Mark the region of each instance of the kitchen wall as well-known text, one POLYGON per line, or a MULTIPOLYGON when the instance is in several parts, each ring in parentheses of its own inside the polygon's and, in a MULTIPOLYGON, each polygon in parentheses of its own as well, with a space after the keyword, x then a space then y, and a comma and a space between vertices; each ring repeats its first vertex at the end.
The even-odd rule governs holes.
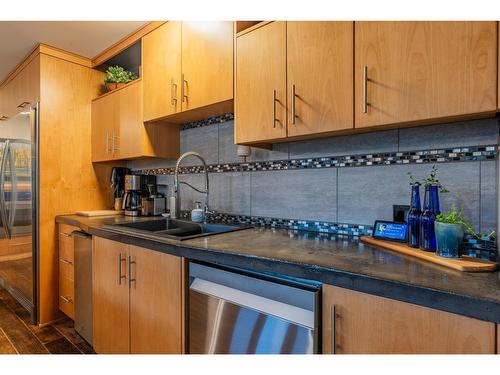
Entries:
MULTIPOLYGON (((212 209, 225 214, 292 219, 361 225, 372 225, 375 219, 392 219, 392 204, 409 204, 410 194, 407 172, 411 172, 416 178, 422 178, 430 172, 432 165, 437 164, 439 179, 450 192, 441 195, 442 209, 447 210, 453 203, 462 206, 477 230, 485 231, 496 228, 496 200, 494 148, 479 148, 475 146, 496 145, 499 132, 499 120, 495 118, 375 132, 277 144, 270 150, 253 148, 247 164, 232 164, 243 162, 236 154, 236 147, 233 143, 234 121, 226 118, 212 119, 210 124, 199 123, 186 126, 181 130, 181 152, 198 151, 215 170, 229 170, 210 174, 210 205, 212 209)), ((157 174, 166 173, 158 176, 158 183, 173 184, 172 168, 176 160, 156 160, 130 161, 129 168, 157 174)), ((203 196, 183 186, 181 191, 182 209, 191 209, 195 201, 203 201, 203 196)), ((196 186, 203 187, 203 174, 189 172, 180 178, 196 186)), ((187 159, 183 165, 197 165, 197 159, 187 159)))

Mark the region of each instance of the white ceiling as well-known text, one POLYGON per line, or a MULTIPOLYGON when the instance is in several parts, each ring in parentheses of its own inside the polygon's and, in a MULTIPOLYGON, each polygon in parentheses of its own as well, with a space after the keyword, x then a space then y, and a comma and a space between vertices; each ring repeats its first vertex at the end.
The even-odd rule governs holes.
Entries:
POLYGON ((124 37, 143 26, 146 22, 140 21, 74 21, 70 22, 64 21, 0 21, 0 82, 2 82, 6 77, 39 42, 62 49, 88 58, 92 58, 124 37))

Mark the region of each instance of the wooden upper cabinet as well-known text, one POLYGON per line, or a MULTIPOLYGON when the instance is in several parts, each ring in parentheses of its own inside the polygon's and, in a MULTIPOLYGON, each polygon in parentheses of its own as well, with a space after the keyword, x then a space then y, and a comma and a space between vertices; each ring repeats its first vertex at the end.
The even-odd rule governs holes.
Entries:
POLYGON ((129 338, 129 292, 126 268, 126 258, 128 254, 128 245, 94 236, 93 241, 93 283, 92 287, 93 293, 93 342, 94 350, 100 354, 126 354, 130 353, 129 338), (121 280, 119 275, 125 275, 121 280))
POLYGON ((302 22, 287 22, 287 71, 289 104, 288 105, 288 137, 323 133, 353 128, 353 22, 302 22))
POLYGON ((131 276, 135 280, 130 286, 130 342, 132 354, 182 354, 182 346, 181 269, 181 258, 171 255, 129 245, 129 253, 132 261, 131 276))
POLYGON ((179 153, 179 128, 174 126, 164 126, 157 124, 143 124, 143 84, 141 78, 121 88, 95 99, 92 103, 92 162, 113 160, 134 159, 146 157, 154 157, 177 158, 179 153))
POLYGON ((359 128, 407 122, 415 122, 478 113, 496 111, 497 53, 497 26, 495 22, 375 22, 355 22, 355 127, 359 128))
POLYGON ((109 94, 93 101, 91 107, 91 135, 92 157, 92 161, 96 162, 100 161, 113 160, 112 146, 111 144, 113 135, 117 130, 117 124, 119 120, 118 113, 118 101, 115 96, 109 94))
POLYGON ((235 143, 250 143, 285 138, 287 134, 287 122, 286 54, 286 22, 279 21, 269 23, 237 38, 236 43, 235 133, 235 143))
POLYGON ((350 290, 323 284, 323 353, 332 353, 332 344, 335 344, 335 354, 495 354, 495 324, 466 317, 350 290), (332 340, 332 330, 334 335, 334 340, 332 340), (331 323, 334 315, 334 324, 331 323))
POLYGON ((0 107, 0 118, 3 116, 9 118, 14 116, 25 108, 29 108, 29 106, 34 104, 39 101, 40 95, 40 59, 38 55, 30 61, 27 65, 22 68, 19 73, 2 87, 2 103, 0 107))
POLYGON ((228 100, 233 99, 233 65, 234 55, 233 51, 234 39, 234 26, 232 21, 216 21, 212 22, 182 22, 182 72, 183 80, 181 90, 181 97, 183 91, 182 106, 183 111, 198 108, 228 100))
POLYGON ((144 90, 144 121, 148 121, 162 118, 175 113, 181 110, 181 100, 180 96, 181 80, 181 21, 169 21, 142 38, 142 75, 144 90))

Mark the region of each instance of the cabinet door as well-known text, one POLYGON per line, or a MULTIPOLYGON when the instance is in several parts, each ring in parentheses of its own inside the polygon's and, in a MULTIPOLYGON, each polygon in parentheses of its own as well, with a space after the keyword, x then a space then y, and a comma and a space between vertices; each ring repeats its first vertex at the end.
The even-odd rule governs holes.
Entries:
POLYGON ((136 354, 144 353, 153 354, 181 354, 182 347, 181 287, 181 258, 142 248, 131 246, 129 248, 131 260, 131 274, 132 282, 130 292, 130 331, 131 353, 136 354))
POLYGON ((331 286, 324 284, 323 289, 323 353, 332 353, 332 328, 334 332, 335 353, 392 354, 466 354, 483 353, 493 354, 495 350, 495 324, 393 300, 331 286), (333 326, 331 316, 335 315, 333 326))
POLYGON ((29 108, 30 105, 34 105, 39 99, 40 85, 40 61, 39 57, 36 57, 28 64, 11 80, 3 87, 2 111, 0 114, 0 118, 3 116, 8 117, 12 117, 14 116, 25 108, 29 108))
POLYGON ((94 350, 100 354, 125 354, 130 352, 129 337, 129 299, 128 276, 126 270, 126 258, 128 254, 127 245, 94 236, 93 241, 93 257, 92 261, 93 271, 93 340, 94 350), (120 279, 120 275, 125 276, 120 279))
POLYGON ((118 107, 119 103, 117 99, 116 93, 110 93, 93 101, 91 107, 91 132, 92 154, 92 162, 113 160, 112 145, 112 138, 119 121, 118 107))
POLYGON ((355 127, 359 128, 379 125, 419 121, 492 111, 496 110, 497 39, 495 22, 418 22, 355 22, 355 127), (366 66, 366 78, 364 72, 366 66))
POLYGON ((130 158, 143 156, 145 145, 148 142, 143 121, 142 110, 143 106, 142 101, 142 82, 139 80, 128 85, 116 93, 118 97, 118 121, 116 125, 113 156, 116 159, 130 158))
POLYGON ((286 22, 272 22, 237 38, 236 45, 236 85, 235 108, 235 143, 246 143, 267 141, 286 137, 287 133, 286 128, 287 124, 286 113, 287 104, 286 91, 286 22))
POLYGON ((288 108, 288 137, 322 133, 353 128, 353 22, 302 22, 287 22, 287 71, 289 103, 288 108))
POLYGON ((233 21, 219 21, 217 22, 182 22, 182 73, 184 78, 183 89, 185 97, 182 98, 182 111, 189 110, 232 99, 233 95, 233 62, 234 58, 233 51, 234 40, 233 35, 233 21))
POLYGON ((144 112, 143 117, 144 121, 148 121, 164 117, 177 112, 181 109, 180 93, 181 77, 181 22, 177 21, 169 21, 157 29, 146 35, 142 40, 142 75, 144 87, 144 112))

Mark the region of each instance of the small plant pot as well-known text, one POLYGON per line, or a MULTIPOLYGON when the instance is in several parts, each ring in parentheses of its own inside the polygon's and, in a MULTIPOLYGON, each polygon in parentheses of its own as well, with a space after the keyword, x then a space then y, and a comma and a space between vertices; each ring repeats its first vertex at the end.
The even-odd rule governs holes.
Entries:
POLYGON ((461 224, 454 224, 438 222, 436 220, 435 225, 435 232, 437 245, 437 249, 436 254, 439 256, 449 258, 458 258, 460 255, 460 247, 462 243, 464 235, 464 226, 461 224))
POLYGON ((124 86, 125 85, 127 84, 123 83, 107 82, 106 82, 105 85, 107 91, 109 92, 124 86))

